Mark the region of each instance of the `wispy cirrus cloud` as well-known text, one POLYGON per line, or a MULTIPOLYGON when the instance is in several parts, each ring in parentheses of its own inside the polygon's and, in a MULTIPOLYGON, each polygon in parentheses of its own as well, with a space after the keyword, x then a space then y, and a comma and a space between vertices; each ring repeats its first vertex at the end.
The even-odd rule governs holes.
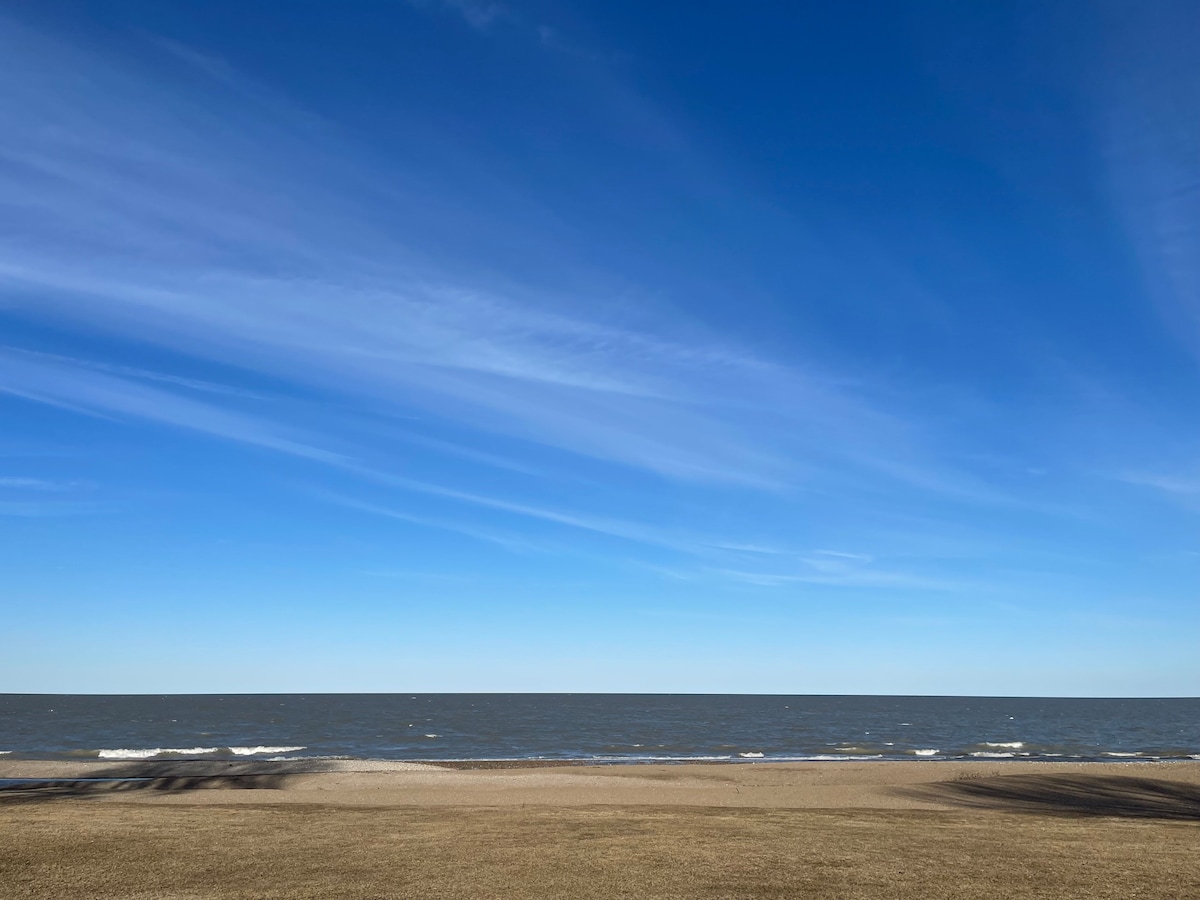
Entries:
POLYGON ((0 499, 0 516, 15 518, 42 519, 94 515, 111 512, 111 506, 105 504, 89 502, 53 502, 17 501, 0 499))
POLYGON ((497 545, 507 550, 523 553, 530 552, 542 552, 545 548, 525 538, 450 519, 418 514, 404 510, 358 500, 354 498, 327 491, 309 491, 315 497, 345 508, 373 515, 405 522, 423 527, 453 532, 477 540, 497 545))
POLYGON ((1140 266, 1147 294, 1156 301, 1172 331, 1200 357, 1200 205, 1200 64, 1194 51, 1192 37, 1200 26, 1200 13, 1192 4, 1169 4, 1150 10, 1118 10, 1115 17, 1112 43, 1106 46, 1106 76, 1092 97, 1106 137, 1104 158, 1109 196, 1118 222, 1124 228, 1140 266))
POLYGON ((917 575, 911 573, 894 571, 846 571, 834 573, 793 573, 765 572, 730 569, 715 569, 713 574, 735 581, 759 587, 779 587, 807 585, 843 588, 870 588, 927 591, 961 591, 971 586, 961 581, 917 575))
POLYGON ((474 28, 483 29, 510 15, 510 11, 505 5, 487 0, 406 0, 410 5, 419 10, 444 10, 459 15, 468 24, 474 28))
POLYGON ((282 108, 258 124, 247 108, 206 130, 206 99, 171 100, 140 75, 6 27, 0 33, 6 52, 0 70, 15 87, 0 115, 9 140, 0 159, 5 215, 23 219, 22 236, 0 242, 0 284, 11 308, 46 321, 89 328, 349 396, 359 403, 426 412, 488 430, 672 478, 776 487, 802 479, 814 450, 832 437, 844 445, 909 444, 907 428, 841 388, 832 377, 773 362, 676 320, 641 328, 610 318, 599 299, 481 290, 465 278, 447 280, 390 235, 353 216, 355 198, 367 202, 355 167, 339 154, 321 152, 329 139, 307 119, 282 108), (282 169, 269 162, 285 144, 308 148, 282 169), (88 80, 71 80, 72 71, 88 71, 88 80))
POLYGON ((91 416, 132 419, 173 426, 324 463, 340 463, 346 459, 341 455, 306 442, 302 436, 256 417, 235 412, 163 390, 65 363, 59 358, 0 349, 0 393, 55 406, 91 416))
POLYGON ((50 518, 97 514, 110 511, 110 507, 106 504, 87 498, 93 486, 85 481, 11 475, 0 475, 0 517, 21 518, 50 518))
MULTIPOLYGON (((0 348, 0 392, 98 417, 135 420, 197 432, 204 435, 290 455, 403 492, 435 497, 454 504, 478 507, 652 546, 694 554, 720 542, 676 534, 642 523, 561 510, 465 490, 369 467, 343 452, 335 452, 315 442, 316 438, 258 415, 232 411, 181 394, 109 374, 100 374, 95 367, 78 365, 64 357, 0 348)), ((320 490, 309 493, 360 511, 459 532, 514 549, 529 550, 533 545, 521 539, 448 519, 416 514, 320 490)), ((11 479, 10 487, 50 489, 53 483, 32 479, 11 479)))
POLYGON ((1121 476, 1120 480, 1133 484, 1154 488, 1171 494, 1200 494, 1200 477, 1194 476, 1141 473, 1128 473, 1121 476))
POLYGON ((0 352, 13 351, 28 359, 41 359, 71 367, 88 369, 138 381, 148 381, 204 393, 208 393, 231 397, 264 400, 269 398, 261 393, 202 379, 191 378, 124 365, 108 363, 95 360, 28 350, 16 347, 0 345, 0 352))
MULTIPOLYGON (((662 483, 793 498, 812 487, 872 503, 912 491, 955 505, 1036 506, 976 477, 938 450, 945 435, 904 405, 902 384, 882 390, 798 356, 783 361, 664 307, 632 308, 598 287, 569 292, 536 287, 536 274, 516 268, 502 277, 475 264, 469 245, 440 255, 422 248, 426 221, 459 222, 443 196, 339 137, 335 127, 251 85, 222 61, 154 43, 156 67, 164 55, 191 77, 182 89, 170 64, 153 78, 139 63, 96 56, 0 21, 0 75, 11 87, 0 106, 0 218, 23 226, 0 237, 0 311, 73 334, 98 335, 187 362, 185 373, 212 367, 312 399, 303 421, 258 389, 128 364, 0 348, 0 391, 93 416, 162 425, 302 458, 377 486, 618 539, 722 564, 737 554, 797 555, 739 535, 739 528, 686 529, 593 512, 577 496, 479 490, 382 464, 406 444, 475 464, 539 477, 541 464, 447 441, 432 426, 564 456, 656 487, 662 483), (370 416, 417 423, 396 439, 359 425, 370 416), (212 76, 212 89, 194 84, 195 71, 212 76)), ((456 516, 419 514, 427 526, 466 532, 456 516)), ((357 505, 360 513, 409 515, 389 500, 357 505)), ((851 578, 813 564, 806 578, 851 578)))
POLYGON ((0 476, 0 490, 9 490, 32 491, 55 493, 61 493, 75 490, 80 487, 80 482, 63 481, 38 478, 7 476, 0 476))

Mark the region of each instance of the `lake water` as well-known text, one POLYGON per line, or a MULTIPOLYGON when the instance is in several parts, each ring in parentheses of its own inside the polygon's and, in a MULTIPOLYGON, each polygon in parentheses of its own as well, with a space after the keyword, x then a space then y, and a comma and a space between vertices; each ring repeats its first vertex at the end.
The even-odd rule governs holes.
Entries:
POLYGON ((1072 699, 862 696, 533 694, 171 695, 162 696, 6 695, 0 698, 0 758, 71 759, 231 758, 250 759, 332 757, 405 760, 498 759, 546 759, 618 761, 916 759, 1036 759, 1077 760, 1200 759, 1200 699, 1072 699))

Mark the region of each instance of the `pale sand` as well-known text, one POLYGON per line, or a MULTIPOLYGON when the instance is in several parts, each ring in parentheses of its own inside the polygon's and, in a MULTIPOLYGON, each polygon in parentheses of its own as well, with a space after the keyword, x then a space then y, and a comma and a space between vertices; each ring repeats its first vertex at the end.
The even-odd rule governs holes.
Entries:
POLYGON ((145 782, 74 782, 0 791, 0 898, 363 898, 402 897, 523 898, 642 897, 667 898, 990 898, 1143 897, 1200 900, 1200 763, 898 762, 512 768, 467 771, 419 764, 334 761, 303 763, 52 763, 0 760, 0 778, 149 777, 145 782))
POLYGON ((1200 762, 1116 763, 1080 763, 971 761, 764 763, 660 765, 552 766, 470 769, 444 767, 434 763, 359 760, 237 761, 56 762, 0 760, 0 778, 34 778, 155 777, 159 784, 117 783, 79 784, 73 793, 104 801, 219 805, 269 802, 275 804, 316 803, 345 806, 523 806, 643 805, 817 809, 944 809, 960 805, 963 798, 941 798, 932 786, 944 784, 967 786, 990 779, 1020 776, 1085 778, 1116 777, 1159 780, 1200 791, 1200 762), (270 789, 270 795, 235 787, 270 789))

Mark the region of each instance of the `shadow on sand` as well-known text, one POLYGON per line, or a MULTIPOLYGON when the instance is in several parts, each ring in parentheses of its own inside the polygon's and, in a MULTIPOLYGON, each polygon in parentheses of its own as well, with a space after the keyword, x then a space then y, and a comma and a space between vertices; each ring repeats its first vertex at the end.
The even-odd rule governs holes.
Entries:
POLYGON ((0 779, 0 805, 42 802, 60 799, 85 798, 146 791, 172 793, 208 789, 281 789, 290 775, 299 774, 294 767, 288 769, 261 762, 239 762, 139 761, 117 766, 106 766, 92 778, 0 779))
POLYGON ((1186 821, 1200 821, 1200 787, 1182 782, 1137 777, 1089 775, 1027 775, 1023 774, 948 781, 907 789, 903 792, 917 798, 975 808, 1076 816, 1108 816, 1186 821))

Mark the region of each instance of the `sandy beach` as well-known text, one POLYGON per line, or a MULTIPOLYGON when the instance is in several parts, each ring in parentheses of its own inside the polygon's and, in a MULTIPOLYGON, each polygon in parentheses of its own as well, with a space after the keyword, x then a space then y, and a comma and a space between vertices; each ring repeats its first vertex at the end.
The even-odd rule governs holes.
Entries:
POLYGON ((1200 762, 1117 764, 902 762, 789 764, 485 767, 362 761, 66 763, 0 760, 0 779, 55 779, 41 782, 7 781, 0 791, 0 896, 7 898, 297 898, 340 897, 571 898, 575 897, 748 898, 1200 897, 1200 762))

